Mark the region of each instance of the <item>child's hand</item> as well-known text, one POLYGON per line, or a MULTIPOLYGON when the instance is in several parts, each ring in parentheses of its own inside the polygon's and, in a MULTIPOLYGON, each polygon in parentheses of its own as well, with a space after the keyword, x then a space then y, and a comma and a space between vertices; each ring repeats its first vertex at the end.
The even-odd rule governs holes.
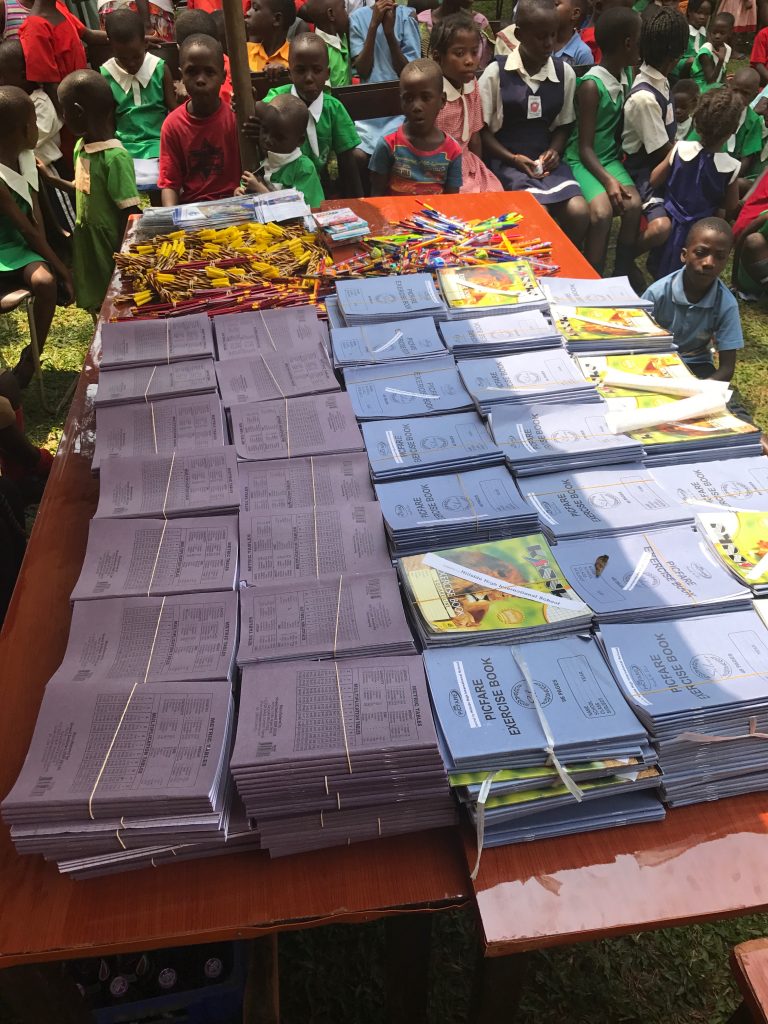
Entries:
POLYGON ((183 80, 179 79, 180 80, 174 80, 174 90, 176 95, 179 100, 186 100, 188 96, 183 80))
POLYGON ((73 279, 68 268, 62 265, 62 268, 58 271, 57 276, 61 284, 62 289, 67 298, 69 303, 74 302, 75 294, 73 279))
POLYGON ((261 139, 261 118, 257 115, 250 115, 243 123, 242 127, 243 135, 259 144, 261 139))
POLYGON ((544 176, 540 171, 536 161, 521 154, 516 154, 513 162, 513 166, 524 174, 528 175, 529 177, 538 179, 544 176))
POLYGON ((274 82, 281 78, 286 77, 288 73, 287 68, 283 64, 275 62, 267 64, 264 69, 265 76, 269 82, 274 82))
POLYGON ((372 20, 375 25, 383 24, 385 20, 385 15, 391 15, 392 20, 394 20, 394 0, 376 0, 372 10, 372 20))
POLYGON ((252 194, 257 193, 263 194, 269 191, 268 186, 264 183, 262 179, 252 172, 248 171, 243 171, 241 178, 241 187, 242 191, 238 188, 238 194, 244 194, 248 193, 252 194))
POLYGON ((554 149, 548 149, 540 155, 539 160, 545 176, 555 170, 560 165, 560 155, 554 149))
POLYGON ((624 211, 625 200, 631 196, 623 185, 619 183, 617 179, 610 177, 606 189, 606 193, 608 197, 615 215, 621 215, 624 211))

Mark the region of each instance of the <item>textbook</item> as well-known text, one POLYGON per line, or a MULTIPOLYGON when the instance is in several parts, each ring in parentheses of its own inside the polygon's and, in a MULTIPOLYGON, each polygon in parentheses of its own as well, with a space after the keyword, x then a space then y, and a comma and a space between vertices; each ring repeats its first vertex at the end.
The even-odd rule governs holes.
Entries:
POLYGON ((619 622, 634 623, 650 619, 670 619, 692 614, 698 615, 711 614, 738 607, 750 607, 751 591, 736 582, 726 568, 713 555, 701 535, 687 525, 660 530, 651 525, 648 529, 638 529, 637 533, 620 536, 559 542, 556 549, 558 562, 565 576, 578 595, 592 608, 599 623, 619 622))
POLYGON ((204 312, 175 318, 139 320, 133 319, 102 323, 99 332, 102 350, 99 366, 104 369, 168 363, 197 358, 214 357, 213 333, 209 317, 204 312))
POLYGON ((423 315, 434 316, 439 319, 445 319, 447 315, 445 303, 436 288, 431 274, 427 273, 412 274, 350 279, 336 281, 336 291, 339 310, 347 326, 351 327, 360 324, 377 323, 423 315))
POLYGON ((499 406, 546 404, 558 405, 568 403, 601 402, 594 385, 586 379, 576 363, 563 349, 521 353, 493 358, 463 359, 458 362, 459 373, 479 412, 487 415, 499 406))
POLYGON ((549 303, 560 306, 583 307, 652 307, 652 301, 639 298, 626 276, 607 278, 583 279, 558 276, 542 279, 541 286, 549 303))
POLYGON ((503 451, 510 469, 519 477, 567 469, 578 469, 595 467, 616 463, 642 461, 644 450, 641 444, 628 435, 610 433, 605 418, 605 408, 592 404, 570 404, 552 407, 548 405, 520 406, 500 405, 489 414, 488 422, 494 439, 503 451))
POLYGON ((760 512, 768 508, 768 460, 763 456, 747 458, 689 463, 674 467, 658 467, 653 470, 653 475, 666 493, 672 496, 693 513, 727 510, 760 512))
POLYGON ((134 596, 170 595, 235 589, 238 559, 237 516, 203 517, 172 520, 148 519, 115 520, 94 518, 91 522, 82 570, 71 596, 72 601, 134 596))
POLYGON ((360 451, 364 449, 363 440, 348 396, 344 392, 322 395, 234 405, 229 412, 233 443, 239 459, 258 462, 279 459, 360 451))
POLYGON ((113 456, 129 457, 154 454, 169 455, 175 451, 182 452, 213 449, 227 444, 227 434, 224 423, 223 408, 217 394, 212 393, 188 398, 172 398, 140 404, 107 406, 98 409, 96 415, 96 437, 92 468, 96 472, 104 459, 113 456))
POLYGON ((473 403, 461 380, 452 356, 446 354, 390 364, 347 368, 344 372, 345 385, 358 421, 447 413, 472 410, 473 403))
POLYGON ((589 305, 567 306, 552 303, 550 307, 554 326, 559 331, 570 352, 621 352, 634 349, 649 352, 668 351, 674 347, 673 338, 665 329, 658 325, 644 308, 621 308, 589 305))
POLYGON ((376 364, 385 364, 445 353, 445 346, 436 329, 434 320, 429 316, 389 322, 365 324, 354 327, 335 327, 331 329, 331 345, 334 365, 338 368, 376 364))
POLYGON ((474 412, 461 412, 453 414, 365 422, 361 426, 364 443, 371 467, 371 475, 375 482, 463 470, 504 463, 503 452, 493 442, 481 418, 474 412))
POLYGON ((236 404, 260 402, 337 391, 339 387, 325 349, 318 343, 314 349, 290 353, 281 350, 277 353, 262 351, 252 357, 239 357, 216 363, 216 374, 223 405, 228 408, 236 404))
POLYGON ((397 482, 377 484, 375 488, 393 555, 403 555, 431 550, 437 547, 459 546, 536 532, 539 528, 538 517, 524 500, 508 470, 503 465, 478 470, 427 477, 418 477, 397 482))
POLYGON ((377 500, 370 479, 368 460, 363 452, 345 454, 301 457, 258 463, 239 463, 240 507, 243 513, 264 513, 284 510, 321 508, 341 506, 348 502, 363 503, 377 500))
POLYGON ((328 347, 327 330, 319 320, 315 306, 297 306, 214 316, 213 321, 218 359, 223 362, 231 359, 258 356, 262 351, 266 354, 312 352, 320 345, 328 347))
POLYGON ((633 463, 605 468, 527 477, 520 487, 523 495, 539 515, 545 536, 559 540, 586 538, 636 532, 651 523, 658 528, 684 523, 693 524, 694 512, 678 501, 661 486, 651 471, 633 463))
POLYGON ((200 394, 215 393, 217 389, 214 362, 209 358, 205 358, 130 368, 119 368, 100 371, 95 400, 97 410, 102 406, 127 403, 148 402, 163 398, 181 398, 200 394))
POLYGON ((768 511, 710 511, 699 513, 696 518, 696 526, 719 561, 735 577, 757 596, 768 596, 768 511))
POLYGON ((548 305, 545 296, 528 261, 519 259, 503 263, 445 268, 437 271, 437 280, 447 308, 447 320, 474 318, 485 313, 492 314, 503 311, 510 306, 532 309, 544 309, 548 305))
POLYGON ((162 517, 169 518, 196 515, 237 512, 239 508, 239 489, 235 448, 228 446, 212 450, 166 455, 147 455, 106 459, 101 467, 99 501, 95 514, 96 518, 162 517))
POLYGON ((397 566, 409 615, 424 646, 455 646, 472 642, 473 636, 486 643, 504 643, 553 637, 587 628, 592 618, 592 611, 577 595, 565 578, 553 552, 541 533, 527 536, 406 556, 398 561, 397 566))
POLYGON ((444 322, 440 324, 440 332, 448 348, 455 357, 480 357, 492 355, 506 355, 533 349, 562 348, 562 341, 558 333, 539 309, 522 309, 500 315, 444 322))

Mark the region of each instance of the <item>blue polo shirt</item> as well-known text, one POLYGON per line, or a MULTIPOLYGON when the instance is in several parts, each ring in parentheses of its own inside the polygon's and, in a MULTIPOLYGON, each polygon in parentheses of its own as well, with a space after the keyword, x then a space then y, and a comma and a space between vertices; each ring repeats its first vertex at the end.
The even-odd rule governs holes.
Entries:
POLYGON ((594 64, 594 58, 592 52, 586 43, 584 43, 578 31, 574 31, 572 36, 563 48, 553 54, 553 56, 563 59, 565 62, 577 67, 594 64))
POLYGON ((717 279, 701 300, 691 305, 685 294, 683 283, 683 267, 649 286, 642 297, 653 302, 653 315, 659 324, 672 334, 681 356, 686 363, 711 363, 711 346, 713 342, 717 352, 742 349, 744 344, 737 301, 721 280, 717 279))

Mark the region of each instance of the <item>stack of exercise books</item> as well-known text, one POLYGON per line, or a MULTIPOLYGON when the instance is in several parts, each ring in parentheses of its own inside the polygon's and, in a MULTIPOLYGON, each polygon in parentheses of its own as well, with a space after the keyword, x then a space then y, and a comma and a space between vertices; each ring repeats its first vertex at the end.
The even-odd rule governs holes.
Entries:
POLYGON ((396 363, 403 360, 408 361, 425 357, 445 354, 446 348, 431 317, 417 317, 417 318, 373 324, 363 324, 353 327, 336 327, 331 330, 331 346, 334 366, 345 370, 349 367, 396 363))
POLYGON ((448 315, 446 304, 436 288, 432 275, 428 273, 410 274, 340 280, 336 286, 336 306, 342 322, 338 325, 333 322, 333 303, 328 310, 332 326, 344 326, 351 327, 425 316, 446 319, 448 315))
POLYGON ((345 386, 358 421, 450 413, 471 410, 474 402, 463 385, 452 356, 445 354, 381 365, 349 367, 344 370, 345 386))
POLYGON ((317 226, 320 230, 320 238, 331 248, 352 244, 365 238, 370 234, 370 228, 368 222, 361 218, 351 208, 340 208, 331 210, 314 212, 312 216, 317 226))
POLYGON ((520 484, 523 495, 539 515, 544 535, 553 540, 573 540, 633 533, 648 527, 650 522, 656 529, 683 523, 693 524, 694 512, 677 500, 659 484, 650 470, 633 463, 606 468, 528 477, 520 484))
POLYGON ((593 612, 578 596, 566 579, 542 533, 493 542, 440 550, 404 557, 397 564, 409 617, 424 647, 457 646, 473 642, 494 643, 522 642, 556 637, 588 628, 593 612))
POLYGON ((452 472, 503 464, 504 460, 503 452, 492 440, 482 419, 474 412, 463 412, 450 415, 435 415, 417 418, 370 421, 361 425, 364 444, 370 463, 372 479, 376 482, 452 472))
POLYGON ((694 803, 768 789, 768 748, 763 737, 768 733, 768 639, 763 602, 756 602, 753 608, 726 612, 720 615, 688 618, 666 623, 656 622, 603 626, 598 637, 631 706, 648 729, 659 752, 664 798, 672 806, 694 803))
POLYGON ((529 534, 539 531, 539 517, 524 500, 508 470, 500 465, 478 470, 376 484, 376 495, 381 507, 391 551, 396 556, 529 534))
POLYGON ((279 351, 283 354, 315 351, 319 344, 328 350, 327 328, 319 319, 315 306, 297 306, 214 316, 213 321, 218 359, 221 363, 231 359, 257 356, 263 352, 268 356, 279 351))
POLYGON ((237 732, 230 767, 240 796, 259 835, 261 847, 276 856, 453 824, 455 816, 431 714, 422 659, 414 657, 361 658, 320 662, 294 661, 244 670, 237 732))
POLYGON ((521 258, 503 263, 446 268, 437 271, 437 280, 447 311, 446 320, 462 320, 507 312, 510 308, 531 309, 546 309, 547 301, 529 262, 521 258))
POLYGON ((302 457, 257 463, 238 463, 241 513, 253 514, 296 509, 320 509, 342 505, 347 502, 362 503, 377 500, 370 479, 368 460, 363 452, 345 454, 302 457))
POLYGON ((564 349, 535 351, 495 358, 465 359, 458 362, 459 371, 466 387, 480 412, 487 415, 501 406, 559 405, 600 402, 596 389, 564 349))
POLYGON ((477 828, 479 848, 662 818, 665 812, 654 792, 660 784, 657 757, 645 729, 625 701, 594 640, 582 637, 566 637, 541 643, 498 647, 480 646, 425 652, 424 658, 442 753, 452 786, 477 828))
POLYGON ((735 460, 707 461, 684 464, 677 468, 663 467, 653 469, 653 475, 665 491, 694 512, 704 512, 722 509, 759 512, 768 509, 768 459, 761 456, 735 460))
POLYGON ((233 443, 239 459, 246 461, 260 461, 359 451, 364 450, 363 439, 348 395, 340 392, 321 395, 234 405, 228 412, 233 443))
POLYGON ((214 356, 213 332, 210 320, 204 312, 165 320, 126 320, 102 323, 99 333, 101 345, 100 369, 140 366, 176 362, 199 358, 209 358, 214 356))
POLYGON ((558 562, 566 578, 577 593, 593 610, 598 623, 632 623, 649 620, 674 619, 689 615, 712 615, 726 610, 750 607, 751 591, 739 583, 709 550, 701 535, 686 525, 665 529, 650 528, 631 534, 559 542, 556 548, 558 562))
POLYGON ((339 387, 325 348, 318 342, 314 348, 291 352, 280 351, 274 352, 264 350, 253 356, 236 357, 215 364, 216 375, 223 405, 228 408, 238 404, 259 402, 338 391, 339 387))
POLYGON ((580 469, 627 462, 639 462, 644 457, 644 450, 640 442, 626 434, 615 434, 609 430, 605 417, 605 409, 595 404, 569 404, 553 408, 547 405, 521 406, 500 405, 491 412, 488 421, 494 439, 502 449, 510 469, 519 477, 568 469, 580 469))
POLYGON ((539 309, 523 309, 512 313, 440 323, 440 332, 447 347, 456 358, 480 357, 506 355, 526 351, 562 347, 562 338, 539 309))
POLYGON ((696 526, 718 561, 757 597, 768 597, 768 509, 764 511, 709 511, 696 516, 696 526))
POLYGON ((213 359, 207 358, 189 360, 100 371, 95 400, 97 410, 103 406, 128 403, 148 402, 166 398, 182 398, 194 395, 213 393, 217 390, 216 376, 213 359))

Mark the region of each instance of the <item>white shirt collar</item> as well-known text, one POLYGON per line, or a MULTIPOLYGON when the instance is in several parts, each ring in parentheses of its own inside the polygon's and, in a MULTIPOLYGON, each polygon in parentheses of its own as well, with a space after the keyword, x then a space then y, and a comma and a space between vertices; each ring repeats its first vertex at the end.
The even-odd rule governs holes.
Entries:
POLYGON ((464 84, 460 90, 456 89, 448 79, 443 77, 443 86, 447 101, 452 102, 458 99, 471 94, 475 91, 476 83, 476 79, 464 84))
MULTIPOLYGON (((319 156, 319 147, 316 126, 322 115, 324 104, 324 94, 322 91, 312 104, 308 105, 309 116, 307 127, 307 139, 315 156, 319 156)), ((292 85, 290 90, 292 95, 300 98, 294 85, 292 85)))
POLYGON ((339 35, 326 33, 315 26, 315 34, 325 41, 327 45, 341 52, 343 49, 342 42, 339 35))
POLYGON ((743 126, 747 115, 747 108, 745 107, 741 114, 736 130, 728 139, 725 147, 728 153, 733 153, 736 146, 736 136, 743 126))
POLYGON ((622 71, 620 80, 616 79, 611 72, 601 65, 595 65, 588 73, 589 76, 598 78, 603 84, 608 92, 610 98, 613 102, 619 97, 629 83, 626 71, 622 71))
POLYGON ((264 165, 264 177, 266 181, 270 181, 273 174, 286 165, 293 162, 301 157, 301 151, 299 146, 289 153, 284 154, 268 152, 264 165))
POLYGON ((82 147, 82 152, 89 154, 96 153, 111 149, 120 149, 124 148, 121 142, 117 139, 113 139, 92 143, 84 143, 82 147))
POLYGON ((506 61, 505 66, 505 71, 516 71, 529 81, 541 82, 548 80, 556 83, 558 80, 553 60, 549 58, 539 71, 532 75, 528 73, 524 66, 519 47, 510 53, 506 61))
POLYGON ((638 74, 634 80, 633 86, 644 83, 650 85, 668 99, 670 94, 669 82, 666 76, 651 66, 644 63, 640 67, 638 74))
POLYGON ((38 191, 38 175, 34 152, 30 150, 25 150, 19 153, 19 172, 6 165, 0 163, 0 177, 9 189, 18 195, 31 206, 33 205, 30 189, 38 191))
POLYGON ((692 116, 681 122, 677 122, 676 139, 678 141, 684 140, 692 126, 693 118, 692 116))
POLYGON ((114 57, 105 62, 104 67, 125 93, 132 89, 135 106, 141 106, 141 87, 146 88, 150 81, 160 61, 158 57, 150 53, 146 53, 143 63, 135 75, 128 72, 120 65, 114 57))

